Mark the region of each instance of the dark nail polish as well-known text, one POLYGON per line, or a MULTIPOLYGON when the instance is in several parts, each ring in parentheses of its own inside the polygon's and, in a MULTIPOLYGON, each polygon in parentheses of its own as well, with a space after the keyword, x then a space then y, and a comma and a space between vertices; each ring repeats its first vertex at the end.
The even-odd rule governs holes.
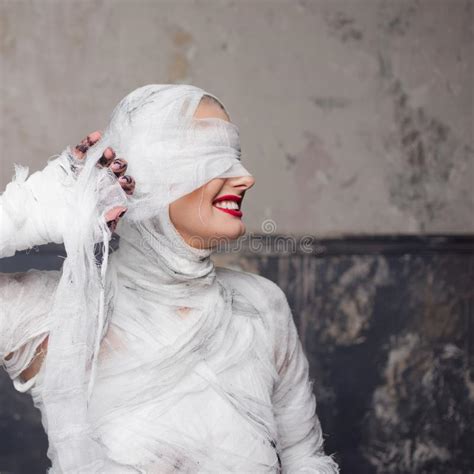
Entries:
POLYGON ((106 166, 109 161, 108 158, 107 160, 103 154, 99 160, 98 159, 98 164, 100 164, 102 166, 106 166))
POLYGON ((112 155, 109 157, 106 156, 107 148, 103 153, 101 157, 98 161, 99 164, 103 166, 108 166, 112 161, 115 157, 115 153, 114 152, 109 150, 109 153, 112 155))
POLYGON ((87 144, 80 144, 76 146, 76 149, 82 153, 86 153, 88 149, 89 148, 87 144))
POLYGON ((118 159, 116 161, 115 159, 111 166, 112 169, 118 172, 124 171, 126 169, 126 165, 122 160, 118 159))

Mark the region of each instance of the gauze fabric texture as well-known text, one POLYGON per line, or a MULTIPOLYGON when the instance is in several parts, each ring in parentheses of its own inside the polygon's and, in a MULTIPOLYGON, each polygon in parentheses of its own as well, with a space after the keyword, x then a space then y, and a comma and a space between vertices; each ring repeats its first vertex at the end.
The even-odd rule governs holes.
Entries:
MULTIPOLYGON (((324 453, 321 429, 315 410, 316 404, 308 374, 308 363, 302 349, 285 295, 278 286, 263 277, 213 266, 210 249, 198 250, 184 241, 169 219, 169 204, 215 178, 250 175, 242 165, 238 128, 225 120, 192 118, 205 91, 191 85, 149 85, 132 92, 118 104, 99 144, 89 150, 86 161, 72 163, 70 153, 62 154, 54 165, 62 170, 64 202, 69 206, 61 227, 42 235, 43 240, 62 233, 67 254, 61 273, 29 271, 25 276, 2 276, 2 298, 10 304, 0 327, 0 348, 4 354, 17 349, 14 358, 3 361, 18 390, 31 391, 49 439, 48 455, 53 463, 49 473, 157 472, 338 472, 337 463, 324 453), (137 180, 135 195, 127 197, 108 171, 94 165, 108 145, 128 161, 128 173, 137 180), (49 334, 48 354, 37 377, 23 385, 18 376, 32 354, 31 346, 49 334), (102 219, 107 208, 125 203, 129 210, 119 224, 120 249, 108 255, 110 232, 102 219), (38 298, 43 300, 36 330, 32 311, 25 310, 38 298), (27 340, 13 328, 23 327, 27 340), (102 247, 102 256, 96 256, 98 242, 102 247), (23 298, 15 297, 21 285, 23 298), (25 317, 22 326, 14 318, 25 317)), ((26 174, 18 167, 16 180, 2 197, 3 218, 15 229, 11 209, 19 209, 20 186, 35 196, 35 189, 27 186, 26 174)), ((30 245, 36 245, 42 226, 36 223, 30 233, 30 245)), ((5 257, 15 246, 6 235, 1 238, 5 257)), ((42 172, 43 185, 58 178, 56 174, 42 172)), ((24 230, 24 219, 16 219, 16 225, 24 230)))

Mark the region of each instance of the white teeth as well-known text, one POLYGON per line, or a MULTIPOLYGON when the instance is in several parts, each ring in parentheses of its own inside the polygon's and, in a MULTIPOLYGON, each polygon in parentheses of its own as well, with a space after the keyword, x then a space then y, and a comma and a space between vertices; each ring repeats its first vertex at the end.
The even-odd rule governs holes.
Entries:
POLYGON ((226 209, 231 209, 238 210, 239 208, 238 204, 236 202, 232 201, 223 201, 216 203, 214 206, 226 209))

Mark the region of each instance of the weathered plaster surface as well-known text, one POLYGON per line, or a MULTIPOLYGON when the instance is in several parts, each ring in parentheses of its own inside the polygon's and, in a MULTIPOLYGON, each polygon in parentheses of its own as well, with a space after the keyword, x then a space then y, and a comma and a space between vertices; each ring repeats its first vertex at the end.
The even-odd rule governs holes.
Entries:
POLYGON ((351 233, 369 234, 393 232, 470 232, 474 231, 472 183, 474 179, 473 134, 473 3, 469 0, 274 0, 197 0, 191 1, 73 0, 0 0, 0 144, 2 148, 0 182, 2 189, 12 176, 14 162, 29 164, 33 170, 41 168, 47 159, 92 130, 103 127, 115 103, 131 89, 150 82, 195 83, 222 98, 241 131, 243 159, 258 181, 244 202, 244 218, 250 230, 259 232, 265 218, 274 220, 277 233, 312 233, 321 237, 351 233))

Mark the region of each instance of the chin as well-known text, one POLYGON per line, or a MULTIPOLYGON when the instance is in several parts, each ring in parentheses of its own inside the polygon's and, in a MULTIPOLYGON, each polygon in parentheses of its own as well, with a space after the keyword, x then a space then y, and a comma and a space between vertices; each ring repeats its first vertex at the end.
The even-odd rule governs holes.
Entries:
POLYGON ((225 231, 224 232, 221 226, 213 235, 209 240, 214 241, 212 246, 219 245, 219 241, 225 240, 226 241, 230 241, 235 240, 245 234, 246 228, 244 224, 240 221, 234 223, 226 225, 225 231))
POLYGON ((242 228, 237 231, 225 235, 225 238, 231 240, 235 240, 245 234, 245 226, 242 231, 242 228))

